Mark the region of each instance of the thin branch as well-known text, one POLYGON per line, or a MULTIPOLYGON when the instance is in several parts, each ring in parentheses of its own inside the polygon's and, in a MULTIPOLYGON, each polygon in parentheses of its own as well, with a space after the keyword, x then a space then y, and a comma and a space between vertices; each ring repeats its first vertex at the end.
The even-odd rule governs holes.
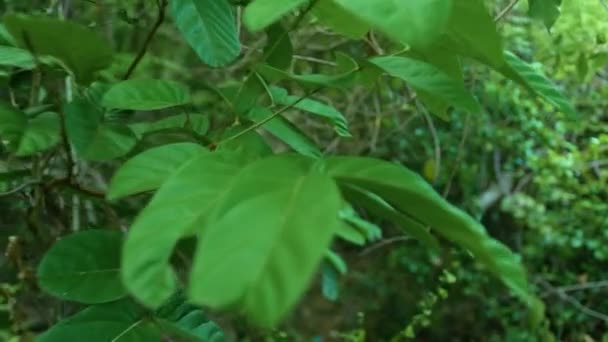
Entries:
POLYGON ((132 62, 127 71, 123 77, 123 81, 129 79, 145 55, 153 38, 160 27, 163 23, 165 19, 166 13, 166 8, 168 4, 168 0, 157 0, 158 8, 158 14, 157 19, 153 26, 151 30, 148 34, 145 40, 143 45, 133 61, 132 62))
POLYGON ((577 309, 582 313, 589 316, 603 321, 608 323, 608 315, 595 310, 583 304, 575 298, 569 295, 564 291, 562 289, 553 287, 551 284, 544 280, 541 280, 541 283, 551 292, 555 294, 562 300, 570 304, 577 309))
POLYGON ((514 7, 519 1, 520 0, 512 0, 494 19, 495 22, 498 22, 506 16, 514 7))
POLYGON ((283 107, 266 118, 252 125, 240 132, 234 135, 220 141, 221 142, 213 143, 208 147, 216 147, 227 142, 238 138, 262 126, 273 119, 279 116, 286 111, 292 108, 299 103, 317 92, 323 88, 319 87, 308 93, 302 96, 297 100, 290 104, 283 107))
POLYGON ((399 236, 391 238, 385 239, 367 248, 358 254, 361 256, 364 256, 369 254, 376 250, 384 247, 388 245, 401 242, 405 242, 413 239, 412 237, 406 236, 399 236))
POLYGON ((17 193, 23 190, 28 187, 39 184, 41 183, 38 181, 31 181, 22 184, 13 189, 10 190, 6 192, 2 192, 0 193, 0 197, 3 197, 12 195, 17 193))

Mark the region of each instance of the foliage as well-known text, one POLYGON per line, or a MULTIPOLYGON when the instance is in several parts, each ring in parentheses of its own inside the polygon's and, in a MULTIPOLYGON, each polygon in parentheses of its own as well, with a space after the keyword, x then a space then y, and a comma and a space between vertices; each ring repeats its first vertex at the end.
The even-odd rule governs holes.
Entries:
MULTIPOLYGON (((305 338, 327 334, 318 326, 311 331, 291 325, 303 308, 319 300, 310 294, 311 285, 321 282, 322 300, 336 302, 370 283, 391 294, 399 284, 374 279, 351 265, 353 251, 364 254, 382 246, 388 235, 419 241, 408 254, 395 247, 394 260, 379 269, 401 277, 405 261, 431 255, 431 262, 412 261, 424 277, 439 272, 440 285, 433 287, 415 280, 422 297, 402 298, 404 303, 417 303, 420 312, 400 312, 387 330, 368 329, 368 320, 379 320, 364 313, 359 327, 347 326, 338 336, 345 340, 419 337, 434 320, 444 318, 438 298, 448 300, 443 285, 460 280, 464 285, 454 291, 457 297, 497 280, 519 299, 517 336, 550 340, 562 322, 553 308, 546 313, 536 287, 554 279, 529 280, 527 268, 555 267, 534 244, 523 248, 485 228, 490 208, 500 200, 498 213, 508 215, 541 245, 559 250, 571 235, 555 233, 555 226, 577 227, 584 212, 595 212, 586 224, 602 233, 606 177, 601 165, 587 168, 605 153, 606 136, 593 131, 594 125, 575 125, 583 114, 546 75, 561 77, 559 67, 545 74, 534 64, 552 49, 522 50, 528 36, 537 40, 538 28, 522 35, 517 25, 499 27, 510 8, 494 19, 483 0, 394 1, 159 0, 115 2, 54 2, 50 7, 7 0, 0 33, 0 80, 7 88, 0 92, 0 156, 0 214, 7 218, 6 258, 0 259, 6 288, 7 336, 37 335, 41 341, 78 341, 93 329, 99 341, 160 341, 168 337, 180 340, 205 341, 305 338), (334 151, 336 144, 368 140, 357 127, 367 122, 352 118, 357 106, 340 106, 340 99, 352 93, 372 94, 374 109, 391 108, 391 118, 398 120, 401 112, 423 116, 429 125, 417 130, 416 151, 334 151), (488 202, 473 184, 485 163, 468 159, 493 151, 500 194, 488 202), (67 307, 59 312, 50 308, 33 316, 23 313, 32 308, 23 302, 41 300, 67 307), (462 157, 461 129, 467 134, 470 119, 482 128, 467 138, 471 149, 462 157), (455 165, 451 171, 442 168, 437 146, 441 141, 450 149, 445 162, 455 165), (308 33, 320 41, 320 52, 306 45, 308 33), (363 284, 341 289, 341 284, 354 275, 363 284), (526 193, 520 188, 528 173, 536 175, 526 193), (502 127, 506 107, 516 128, 502 127), (571 218, 552 211, 564 207, 577 211, 571 218), (446 128, 439 137, 433 123, 436 116, 446 128), (552 128, 545 113, 551 111, 556 121, 552 128), (496 277, 487 279, 476 265, 496 277), (424 179, 414 171, 422 163, 424 179), (410 322, 393 323, 408 315, 410 322)), ((573 4, 554 0, 530 1, 529 14, 554 31, 564 30, 557 14, 573 4)), ((608 256, 597 239, 582 239, 576 244, 600 263, 608 256)), ((601 53, 594 50, 578 54, 579 74, 587 79, 595 66, 587 56, 601 53)), ((405 136, 388 137, 382 148, 399 147, 405 136)), ((486 305, 496 311, 504 293, 495 293, 486 305)), ((380 119, 374 127, 388 125, 380 119)), ((599 123, 602 114, 592 113, 599 123)))

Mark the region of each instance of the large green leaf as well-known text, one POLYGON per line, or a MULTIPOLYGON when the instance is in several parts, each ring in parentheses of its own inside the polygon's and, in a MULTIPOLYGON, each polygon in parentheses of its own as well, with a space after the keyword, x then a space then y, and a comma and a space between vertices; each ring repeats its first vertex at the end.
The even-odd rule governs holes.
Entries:
POLYGON ((243 313, 256 324, 263 326, 274 326, 287 314, 305 290, 324 255, 340 223, 338 214, 343 202, 335 183, 328 177, 311 168, 312 159, 299 156, 287 155, 268 158, 250 164, 241 173, 234 186, 219 206, 214 219, 200 239, 190 280, 190 296, 195 302, 218 309, 234 309, 243 313))
POLYGON ((12 150, 18 148, 20 139, 27 127, 28 121, 26 114, 4 103, 0 102, 0 138, 1 142, 12 150))
POLYGON ((225 152, 204 153, 181 166, 161 187, 147 206, 138 216, 130 229, 123 251, 122 262, 122 277, 125 285, 133 295, 146 305, 157 308, 175 292, 177 284, 175 276, 169 262, 174 247, 182 237, 202 232, 207 226, 207 219, 221 197, 231 189, 233 180, 242 168, 242 160, 238 154, 225 152))
POLYGON ((66 129, 68 138, 81 158, 89 160, 107 160, 116 158, 126 154, 136 145, 136 138, 133 132, 124 124, 117 122, 107 122, 104 118, 104 111, 86 98, 78 97, 68 104, 65 109, 66 119, 66 129))
POLYGON ((480 112, 481 108, 476 99, 464 88, 463 84, 435 66, 413 58, 393 56, 386 56, 384 57, 377 57, 369 60, 374 64, 392 76, 402 79, 415 89, 423 91, 432 95, 460 109, 473 112, 480 112))
POLYGON ((123 235, 120 231, 96 230, 88 230, 70 235, 56 242, 46 254, 39 265, 37 274, 40 287, 47 292, 62 299, 75 301, 90 304, 107 302, 116 300, 126 295, 126 291, 122 285, 120 278, 120 257, 123 235))
POLYGON ((369 24, 334 1, 336 0, 318 0, 311 12, 319 19, 320 23, 329 27, 333 30, 348 37, 355 39, 360 39, 368 32, 370 28, 369 24))
POLYGON ((209 128, 209 120, 208 116, 201 114, 178 114, 161 119, 157 121, 149 122, 141 122, 128 125, 134 133, 139 137, 144 136, 142 135, 170 129, 182 129, 189 130, 198 135, 205 135, 209 128))
POLYGON ((20 15, 6 15, 3 20, 6 27, 15 39, 19 47, 26 49, 31 49, 38 55, 50 55, 60 60, 75 74, 76 80, 80 83, 89 84, 94 78, 94 73, 109 66, 112 61, 112 50, 109 44, 96 33, 85 27, 70 21, 65 21, 48 17, 39 17, 20 15))
POLYGON ((217 147, 217 151, 227 151, 238 152, 248 159, 253 160, 268 156, 273 154, 273 150, 266 140, 255 130, 249 130, 250 126, 240 125, 235 125, 225 130, 222 134, 219 145, 217 147))
POLYGON ((244 23, 251 31, 259 31, 279 20, 283 16, 293 10, 307 2, 307 0, 255 0, 246 7, 244 14, 244 23))
POLYGON ((560 14, 560 7, 563 0, 529 0, 529 15, 534 18, 542 20, 546 27, 550 29, 556 21, 560 14))
POLYGON ((146 111, 149 110, 156 110, 188 104, 191 101, 188 90, 185 86, 177 82, 162 80, 127 80, 116 84, 106 91, 101 102, 103 106, 110 109, 122 109, 146 111))
POLYGON ((228 0, 170 0, 171 13, 177 26, 186 40, 203 62, 213 67, 217 67, 225 65, 234 60, 240 54, 240 44, 236 26, 236 20, 234 16, 234 11, 228 0))
POLYGON ((271 25, 266 31, 267 41, 264 51, 268 65, 280 69, 289 69, 291 66, 293 55, 293 46, 290 39, 289 32, 279 23, 271 25))
POLYGON ((146 317, 147 313, 130 300, 122 300, 116 302, 92 306, 62 321, 37 338, 37 342, 80 342, 85 338, 89 342, 158 342, 162 340, 158 329, 151 320, 146 317))
POLYGON ((286 106, 293 106, 293 107, 304 111, 327 119, 332 122, 335 130, 340 136, 346 137, 350 137, 351 135, 348 128, 348 124, 344 115, 334 108, 318 101, 306 98, 301 100, 299 97, 289 95, 285 89, 275 86, 271 86, 269 89, 274 102, 286 106))
POLYGON ((30 52, 26 50, 18 48, 0 45, 0 65, 5 66, 10 66, 17 67, 25 69, 31 69, 35 67, 35 62, 30 52))
POLYGON ((498 33, 493 19, 488 12, 482 0, 453 1, 453 9, 447 27, 446 36, 438 45, 452 52, 465 56, 473 58, 483 63, 496 68, 504 64, 502 48, 502 41, 501 37, 498 33))
POLYGON ((427 226, 431 227, 438 233, 468 250, 493 273, 503 281, 512 291, 526 302, 534 311, 535 318, 542 317, 542 304, 532 293, 528 284, 525 270, 515 255, 505 246, 489 236, 482 225, 462 211, 451 205, 435 192, 433 188, 418 175, 400 166, 384 161, 368 158, 346 157, 335 157, 327 160, 327 170, 342 186, 347 185, 360 187, 381 197, 395 208, 427 226))
POLYGON ((393 39, 404 44, 414 47, 426 47, 436 42, 445 29, 449 19, 452 8, 452 0, 377 0, 373 1, 365 0, 335 0, 336 3, 373 27, 381 31, 393 39))
POLYGON ((18 156, 28 156, 36 153, 45 151, 53 147, 59 143, 61 126, 59 117, 57 113, 50 112, 46 112, 28 120, 27 126, 22 135, 15 153, 18 156))
POLYGON ((191 143, 177 143, 162 146, 150 149, 141 153, 127 161, 114 175, 110 184, 107 194, 108 200, 114 200, 123 197, 143 192, 157 189, 175 172, 185 163, 199 155, 204 154, 207 150, 200 145, 191 143))
MULTIPOLYGON (((261 127, 266 130, 289 146, 295 151, 301 154, 313 157, 319 157, 322 153, 312 139, 310 138, 296 126, 282 116, 278 115, 264 123, 261 127)), ((257 123, 261 122, 266 120, 274 114, 267 108, 261 107, 257 107, 249 111, 248 118, 257 123)))
POLYGON ((507 64, 501 71, 507 76, 531 90, 553 105, 565 114, 572 118, 577 117, 577 112, 570 102, 558 89, 554 84, 543 75, 542 71, 523 61, 514 54, 506 50, 505 57, 507 64))

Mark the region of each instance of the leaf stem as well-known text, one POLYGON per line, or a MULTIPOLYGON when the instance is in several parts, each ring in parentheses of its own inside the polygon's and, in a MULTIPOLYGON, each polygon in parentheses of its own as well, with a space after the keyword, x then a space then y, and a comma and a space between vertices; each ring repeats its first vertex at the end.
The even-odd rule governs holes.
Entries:
POLYGON ((495 22, 498 22, 506 16, 514 7, 519 1, 520 0, 512 0, 494 19, 495 22))
POLYGON ((140 50, 130 65, 127 71, 123 77, 123 80, 126 80, 130 78, 142 59, 143 59, 153 38, 165 19, 166 13, 166 8, 168 4, 168 0, 157 0, 158 10, 158 14, 157 19, 153 26, 151 30, 148 34, 140 50))

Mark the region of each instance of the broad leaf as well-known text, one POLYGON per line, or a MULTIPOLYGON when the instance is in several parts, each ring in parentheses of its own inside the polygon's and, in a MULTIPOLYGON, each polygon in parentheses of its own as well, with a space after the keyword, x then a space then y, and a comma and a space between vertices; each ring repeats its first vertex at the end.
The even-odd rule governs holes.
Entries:
POLYGON ((320 102, 307 98, 302 100, 298 97, 289 95, 285 89, 279 87, 273 86, 269 89, 274 102, 286 106, 290 106, 327 119, 332 122, 335 130, 340 136, 346 137, 350 137, 351 135, 348 129, 348 124, 345 117, 337 110, 335 108, 320 102))
POLYGON ((493 19, 488 12, 482 0, 453 1, 453 7, 447 27, 446 35, 442 41, 437 44, 441 47, 463 56, 470 57, 490 66, 497 68, 504 64, 502 48, 502 38, 498 33, 493 19))
POLYGON ((142 192, 154 190, 158 188, 174 173, 184 164, 190 160, 206 152, 205 148, 199 145, 191 143, 176 143, 162 146, 150 149, 130 159, 114 174, 108 190, 107 197, 109 200, 113 200, 142 192))
POLYGON ((27 126, 23 132, 15 152, 16 156, 29 156, 39 152, 43 152, 53 147, 59 143, 61 126, 59 117, 57 113, 50 112, 46 112, 28 120, 27 126))
POLYGON ((511 52, 505 51, 505 59, 508 65, 503 68, 503 73, 534 92, 553 105, 565 114, 572 118, 579 116, 569 100, 557 88, 554 84, 543 75, 542 71, 523 61, 511 52), (517 77, 512 77, 513 72, 517 77))
POLYGON ((410 0, 406 1, 396 0, 378 0, 374 1, 364 0, 335 0, 336 3, 373 27, 381 31, 393 39, 404 44, 414 47, 427 47, 436 42, 445 29, 452 9, 452 0, 410 0))
POLYGON ((244 169, 232 190, 218 208, 216 218, 201 237, 195 258, 190 283, 190 297, 196 302, 217 309, 235 308, 257 324, 263 326, 274 326, 287 314, 305 290, 324 255, 339 224, 338 213, 342 205, 342 200, 334 182, 328 177, 310 169, 311 159, 289 155, 268 158, 251 164, 244 169))
POLYGON ((24 113, 6 104, 0 102, 0 137, 2 144, 13 150, 14 149, 18 148, 20 139, 27 127, 28 119, 24 113))
POLYGON ((62 299, 75 301, 90 304, 107 302, 116 300, 126 295, 126 291, 120 282, 120 257, 123 235, 120 231, 97 230, 88 230, 70 235, 56 242, 46 254, 39 265, 37 274, 39 283, 42 289, 51 294, 62 299))
POLYGON ((92 306, 62 321, 37 338, 37 342, 81 342, 85 336, 87 342, 158 342, 162 341, 160 333, 154 323, 146 317, 147 313, 129 299, 101 305, 92 306))
POLYGON ((563 0, 529 0, 529 15, 534 18, 542 20, 546 27, 550 29, 556 21, 560 14, 560 7, 563 0))
MULTIPOLYGON (((295 151, 306 156, 319 157, 321 153, 315 142, 288 120, 282 116, 278 115, 263 124, 261 127, 266 130, 289 146, 295 151)), ((257 107, 249 111, 248 118, 257 123, 265 121, 270 117, 274 115, 268 108, 257 107)))
POLYGON ((461 83, 433 65, 408 57, 387 56, 374 58, 369 60, 374 64, 392 76, 402 79, 415 89, 423 91, 443 100, 457 108, 468 111, 475 112, 481 112, 481 107, 477 101, 464 87, 461 83))
POLYGON ((129 125, 132 131, 139 137, 151 133, 169 129, 182 129, 189 130, 198 135, 205 135, 209 128, 209 120, 208 116, 201 114, 180 114, 178 115, 171 116, 152 122, 142 122, 129 125))
POLYGON ((370 29, 369 24, 362 20, 357 15, 350 12, 339 4, 334 0, 318 0, 312 10, 312 13, 319 19, 320 23, 327 26, 336 32, 353 39, 361 39, 370 29))
POLYGON ((433 188, 418 175, 404 168, 391 163, 369 158, 343 157, 337 157, 328 159, 327 164, 328 172, 342 185, 357 186, 374 193, 381 197, 397 209, 424 224, 430 226, 438 233, 468 250, 493 273, 501 279, 512 291, 526 302, 534 311, 535 318, 542 314, 542 305, 532 293, 528 284, 525 270, 515 255, 505 246, 489 236, 482 225, 462 211, 451 205, 435 192, 433 188))
POLYGON ((75 75, 78 83, 89 84, 94 78, 94 73, 109 66, 112 61, 112 50, 109 44, 96 33, 85 27, 70 21, 65 21, 48 17, 39 17, 20 15, 6 15, 3 20, 6 27, 15 39, 19 47, 26 49, 31 49, 40 56, 49 55, 61 60, 75 75))
POLYGON ((10 66, 17 67, 25 69, 31 69, 35 67, 35 62, 30 52, 26 50, 18 48, 0 45, 0 65, 5 66, 10 66))
POLYGON ((172 251, 180 238, 201 232, 207 228, 206 220, 222 195, 230 190, 233 185, 233 180, 242 168, 241 158, 237 154, 225 152, 204 153, 183 165, 167 179, 144 210, 142 210, 131 227, 124 246, 122 258, 122 278, 125 285, 133 295, 146 305, 157 308, 177 290, 177 282, 169 261, 172 251))
POLYGON ((264 138, 254 130, 249 130, 249 126, 241 125, 237 125, 229 128, 223 132, 217 150, 220 151, 228 151, 237 152, 241 154, 249 160, 254 160, 274 154, 272 148, 264 138))
POLYGON ((277 24, 272 25, 266 30, 267 42, 264 51, 268 65, 280 69, 289 69, 291 66, 293 54, 293 46, 290 39, 289 34, 281 24, 277 22, 277 24))
POLYGON ((188 104, 191 101, 188 90, 185 86, 177 82, 161 80, 127 80, 114 85, 103 95, 102 104, 105 107, 111 109, 121 109, 145 111, 152 110, 156 110, 188 104))
POLYGON ((87 99, 79 97, 71 102, 65 107, 67 136, 81 158, 89 160, 107 160, 116 158, 126 154, 136 145, 136 138, 133 132, 124 124, 117 122, 107 122, 104 118, 104 111, 87 99))
POLYGON ((172 0, 170 3, 172 16, 177 26, 186 40, 203 62, 213 67, 217 67, 225 65, 234 60, 240 54, 240 43, 237 35, 236 20, 234 16, 234 11, 228 0, 172 0))
POLYGON ((307 2, 307 0, 254 0, 246 7, 243 20, 246 26, 252 31, 259 31, 277 21, 286 14, 307 2))

